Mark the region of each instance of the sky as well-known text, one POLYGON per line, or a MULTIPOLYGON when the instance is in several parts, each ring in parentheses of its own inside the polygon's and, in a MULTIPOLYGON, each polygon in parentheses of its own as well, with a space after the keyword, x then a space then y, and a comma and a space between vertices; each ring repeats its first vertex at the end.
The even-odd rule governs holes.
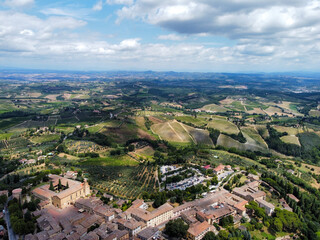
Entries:
POLYGON ((207 72, 246 72, 319 71, 320 61, 320 0, 92 0, 0 0, 0 66, 31 69, 82 70, 99 70, 103 71, 118 70, 137 70, 207 72))

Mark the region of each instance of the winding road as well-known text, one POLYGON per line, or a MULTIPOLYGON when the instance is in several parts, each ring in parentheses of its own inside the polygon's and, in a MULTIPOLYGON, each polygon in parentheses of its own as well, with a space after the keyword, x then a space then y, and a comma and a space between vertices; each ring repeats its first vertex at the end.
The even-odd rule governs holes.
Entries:
MULTIPOLYGON (((6 221, 8 234, 9 240, 15 240, 17 239, 16 235, 13 230, 11 224, 10 220, 10 216, 9 211, 7 207, 7 204, 6 205, 4 209, 5 221, 6 221)), ((12 199, 12 197, 11 195, 8 199, 7 203, 12 199)))

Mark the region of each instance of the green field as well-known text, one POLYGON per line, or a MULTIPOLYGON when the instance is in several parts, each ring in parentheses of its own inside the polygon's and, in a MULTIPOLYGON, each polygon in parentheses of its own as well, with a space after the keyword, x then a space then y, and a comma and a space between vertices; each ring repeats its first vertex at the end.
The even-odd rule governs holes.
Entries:
POLYGON ((201 110, 202 110, 210 112, 227 112, 228 110, 228 109, 218 105, 214 104, 208 104, 210 105, 206 105, 201 108, 201 110))
POLYGON ((6 140, 10 139, 10 137, 14 134, 12 133, 0 133, 0 140, 1 140, 8 139, 6 140))
POLYGON ((284 136, 280 138, 283 142, 288 143, 294 144, 300 146, 299 138, 297 136, 287 135, 289 136, 284 136))
POLYGON ((30 139, 33 143, 40 143, 51 142, 59 140, 60 136, 61 135, 55 134, 47 134, 45 135, 44 135, 33 137, 30 139))
POLYGON ((310 150, 315 147, 318 147, 320 144, 320 136, 319 136, 315 133, 309 133, 305 132, 307 133, 302 133, 298 135, 301 146, 305 148, 306 150, 310 150))
POLYGON ((171 142, 191 142, 193 141, 191 137, 188 132, 183 127, 183 125, 176 121, 168 121, 168 122, 157 124, 152 125, 151 129, 155 134, 159 135, 160 138, 171 142))
MULTIPOLYGON (((241 143, 226 135, 222 134, 221 133, 217 141, 217 145, 223 146, 229 148, 233 148, 233 147, 243 151, 248 150, 252 151, 256 151, 267 152, 268 150, 265 146, 257 143, 257 142, 253 140, 249 141, 251 142, 241 143)), ((244 136, 246 135, 245 133, 244 136)))
POLYGON ((282 133, 287 132, 289 136, 290 135, 296 135, 303 132, 304 131, 300 128, 289 127, 279 126, 273 126, 278 132, 282 133))
POLYGON ((176 117, 175 118, 175 119, 180 121, 183 122, 190 123, 196 126, 201 126, 206 125, 208 121, 206 120, 202 117, 198 116, 197 118, 190 116, 178 116, 176 117))
POLYGON ((116 157, 104 157, 87 159, 79 162, 80 165, 84 165, 101 166, 136 166, 140 163, 139 162, 126 155, 122 156, 116 157))
POLYGON ((212 142, 209 136, 209 132, 207 130, 199 129, 178 122, 174 120, 175 121, 169 121, 164 123, 156 124, 152 125, 151 129, 155 134, 159 135, 160 138, 166 140, 170 142, 181 143, 188 143, 192 142, 196 144, 199 144, 212 145, 212 142))
POLYGON ((310 110, 309 115, 315 117, 320 117, 320 111, 318 110, 310 110))
POLYGON ((208 122, 208 123, 207 127, 216 129, 222 132, 224 132, 228 134, 238 134, 239 132, 239 130, 236 125, 230 122, 225 119, 217 118, 213 118, 213 120, 208 122))
POLYGON ((264 140, 255 129, 256 128, 250 127, 243 127, 245 128, 241 128, 241 130, 248 143, 248 144, 255 145, 256 145, 263 148, 267 149, 268 147, 268 146, 264 140))

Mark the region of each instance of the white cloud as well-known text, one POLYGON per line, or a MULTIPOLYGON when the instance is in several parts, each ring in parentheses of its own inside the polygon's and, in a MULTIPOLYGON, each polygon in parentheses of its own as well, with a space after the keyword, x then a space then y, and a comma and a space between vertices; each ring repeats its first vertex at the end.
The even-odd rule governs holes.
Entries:
MULTIPOLYGON (((140 20, 175 31, 175 34, 159 35, 158 40, 172 40, 172 42, 150 43, 144 43, 143 39, 136 38, 134 32, 130 37, 113 42, 116 38, 107 41, 104 35, 82 33, 81 28, 86 25, 86 21, 79 20, 85 13, 79 14, 71 9, 48 8, 41 11, 47 15, 42 18, 14 11, 0 11, 0 65, 5 65, 11 61, 13 66, 18 61, 37 66, 48 64, 65 69, 74 66, 79 69, 143 69, 166 70, 214 71, 277 70, 291 70, 310 68, 316 69, 320 64, 320 24, 317 6, 317 2, 309 0, 304 4, 295 0, 202 0, 195 1, 179 0, 135 0, 137 1, 110 0, 109 4, 132 4, 127 6, 122 6, 118 14, 120 18, 131 18, 140 20), (197 43, 183 42, 190 35, 205 37, 205 41, 209 42, 211 34, 236 39, 227 45, 223 41, 218 44, 206 44, 200 42, 203 38, 197 43)), ((92 13, 91 9, 86 10, 92 13)))
POLYGON ((116 5, 114 4, 119 5, 131 5, 133 4, 133 0, 106 0, 106 3, 110 5, 116 5))
POLYGON ((95 11, 101 11, 103 7, 103 3, 102 0, 99 0, 93 7, 92 9, 95 11))
POLYGON ((128 39, 121 41, 119 45, 115 47, 117 48, 115 49, 124 50, 132 50, 137 49, 140 45, 139 41, 141 40, 138 38, 134 38, 136 39, 128 39))
POLYGON ((288 66, 288 55, 295 62, 307 66, 306 62, 310 62, 310 66, 318 61, 315 54, 319 53, 320 39, 320 0, 308 0, 304 1, 296 0, 182 0, 137 0, 131 5, 122 7, 117 13, 119 23, 123 19, 136 19, 176 32, 176 34, 159 36, 158 39, 177 39, 181 36, 189 35, 210 37, 215 36, 227 38, 234 41, 236 46, 205 48, 202 59, 206 56, 209 61, 230 61, 229 66, 234 60, 237 65, 246 63, 256 65, 265 63, 266 66, 271 65, 275 67, 281 63, 288 66), (207 57, 208 52, 214 53, 207 57))
POLYGON ((160 35, 159 34, 158 39, 163 40, 169 40, 176 41, 180 41, 184 39, 185 39, 185 37, 175 34, 170 34, 166 35, 160 35))
POLYGON ((5 0, 4 4, 12 8, 23 8, 32 6, 34 4, 34 0, 5 0))
POLYGON ((308 0, 304 1, 290 0, 227 0, 165 0, 161 1, 155 0, 137 0, 132 6, 125 6, 117 13, 120 20, 124 18, 135 19, 139 19, 180 33, 191 34, 208 33, 214 35, 221 35, 236 39, 250 35, 255 37, 260 36, 271 36, 278 33, 282 33, 305 27, 314 27, 319 28, 320 18, 320 2, 316 0, 308 0))

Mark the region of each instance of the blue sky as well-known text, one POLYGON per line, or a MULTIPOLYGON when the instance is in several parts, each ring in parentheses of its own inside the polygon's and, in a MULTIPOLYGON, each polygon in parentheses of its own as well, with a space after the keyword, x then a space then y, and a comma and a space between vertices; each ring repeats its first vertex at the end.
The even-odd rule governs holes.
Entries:
POLYGON ((235 72, 252 71, 319 71, 320 61, 320 1, 316 0, 164 0, 67 0, 63 1, 41 0, 0 0, 0 67, 10 67, 39 69, 92 70, 130 70, 235 72))

